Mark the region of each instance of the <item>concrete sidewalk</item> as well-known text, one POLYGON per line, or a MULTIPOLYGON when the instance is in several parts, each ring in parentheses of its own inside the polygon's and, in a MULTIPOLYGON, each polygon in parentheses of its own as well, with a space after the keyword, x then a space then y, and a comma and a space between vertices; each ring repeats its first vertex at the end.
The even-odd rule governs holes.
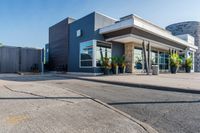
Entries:
POLYGON ((63 132, 68 133, 152 133, 157 132, 149 126, 112 107, 105 104, 98 100, 89 97, 82 94, 77 93, 65 88, 52 87, 51 85, 44 84, 37 82, 20 82, 0 80, 0 106, 1 104, 0 113, 0 131, 6 133, 25 133, 30 132, 44 133, 42 132, 51 133, 59 133, 63 132))
POLYGON ((79 79, 91 81, 106 83, 119 85, 135 87, 139 87, 153 89, 169 91, 183 92, 187 93, 191 93, 200 94, 200 73, 178 73, 176 74, 161 74, 157 76, 149 75, 134 75, 130 74, 122 75, 100 76, 91 76, 93 77, 87 76, 75 76, 69 75, 71 76, 79 79))

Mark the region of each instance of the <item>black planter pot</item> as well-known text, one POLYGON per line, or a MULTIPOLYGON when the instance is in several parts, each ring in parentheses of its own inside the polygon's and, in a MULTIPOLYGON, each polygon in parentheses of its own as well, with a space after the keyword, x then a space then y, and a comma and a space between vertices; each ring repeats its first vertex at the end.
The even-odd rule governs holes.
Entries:
POLYGON ((119 74, 120 73, 122 73, 122 68, 120 66, 118 69, 119 74))
POLYGON ((177 70, 177 67, 173 66, 171 66, 171 72, 172 74, 176 74, 177 70))
POLYGON ((126 71, 126 67, 119 67, 119 73, 125 73, 126 71))
POLYGON ((186 73, 191 73, 191 68, 190 67, 186 67, 186 69, 185 67, 186 73))
POLYGON ((114 74, 118 74, 119 72, 119 67, 114 67, 116 68, 112 68, 113 75, 114 74))
POLYGON ((110 69, 106 69, 105 67, 104 71, 104 75, 109 75, 110 73, 110 69))

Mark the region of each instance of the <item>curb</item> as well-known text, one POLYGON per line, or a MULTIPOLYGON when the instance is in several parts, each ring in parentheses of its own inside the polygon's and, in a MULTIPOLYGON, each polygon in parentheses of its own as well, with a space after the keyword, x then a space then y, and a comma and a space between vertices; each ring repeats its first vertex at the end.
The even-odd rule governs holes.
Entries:
POLYGON ((100 104, 106 107, 107 108, 108 108, 121 115, 136 123, 146 131, 146 132, 151 133, 158 133, 156 130, 149 125, 134 118, 128 114, 113 107, 112 106, 105 103, 97 99, 91 97, 85 94, 78 92, 75 91, 68 88, 64 88, 67 89, 69 91, 73 92, 71 93, 75 93, 77 94, 88 98, 99 104, 100 104))
POLYGON ((90 81, 102 83, 112 84, 121 86, 134 87, 149 89, 155 90, 168 91, 176 92, 189 93, 196 94, 200 94, 200 90, 190 89, 186 89, 174 87, 160 86, 156 85, 152 85, 137 83, 121 82, 114 81, 110 81, 100 80, 92 79, 80 78, 76 78, 78 79, 88 81, 90 81))
POLYGON ((184 93, 199 94, 200 94, 200 90, 192 89, 186 89, 175 87, 160 86, 156 85, 143 84, 139 83, 122 82, 118 81, 109 81, 96 79, 92 79, 79 77, 67 75, 56 75, 54 76, 61 77, 69 77, 75 79, 87 81, 90 81, 99 83, 103 83, 115 85, 130 87, 136 87, 146 89, 158 90, 163 91, 177 92, 184 93))

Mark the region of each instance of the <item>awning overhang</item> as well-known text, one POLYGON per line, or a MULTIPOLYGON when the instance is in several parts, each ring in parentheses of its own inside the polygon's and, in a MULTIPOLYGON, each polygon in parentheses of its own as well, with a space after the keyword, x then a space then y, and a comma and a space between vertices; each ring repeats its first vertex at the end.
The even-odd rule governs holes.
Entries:
POLYGON ((151 46, 161 49, 166 50, 173 49, 180 50, 184 50, 185 48, 186 47, 181 48, 170 46, 163 43, 158 42, 156 41, 141 37, 142 36, 139 36, 131 34, 126 34, 128 35, 124 35, 111 38, 106 39, 106 41, 111 42, 116 42, 126 44, 133 42, 136 44, 142 44, 144 40, 146 43, 150 42, 151 46))
POLYGON ((108 41, 114 41, 124 43, 126 43, 134 41, 139 41, 143 40, 153 42, 158 45, 175 48, 176 49, 180 49, 182 50, 187 49, 191 49, 194 51, 195 51, 199 48, 193 44, 191 44, 175 36, 174 36, 169 32, 153 24, 134 15, 132 17, 129 17, 129 18, 118 22, 112 25, 102 28, 99 32, 104 35, 105 39, 108 41))

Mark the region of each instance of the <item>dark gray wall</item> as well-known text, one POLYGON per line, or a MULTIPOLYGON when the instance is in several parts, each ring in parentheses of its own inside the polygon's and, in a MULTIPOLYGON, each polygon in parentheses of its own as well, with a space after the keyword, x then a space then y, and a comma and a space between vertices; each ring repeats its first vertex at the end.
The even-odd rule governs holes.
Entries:
POLYGON ((171 31, 173 35, 177 35, 188 34, 192 35, 195 39, 195 45, 199 47, 198 48, 197 52, 195 52, 195 63, 194 61, 195 67, 195 72, 200 72, 200 22, 192 21, 187 21, 189 22, 184 22, 173 24, 165 28, 170 31, 171 31))
POLYGON ((35 64, 37 64, 39 68, 40 71, 41 69, 41 50, 38 49, 26 48, 13 47, 3 46, 4 47, 0 47, 0 73, 13 73, 21 71, 22 72, 29 72, 31 71, 31 67, 35 64))
POLYGON ((18 71, 19 69, 19 48, 4 47, 0 47, 0 73, 14 73, 18 71))
POLYGON ((69 51, 69 72, 86 72, 91 73, 98 72, 101 70, 97 68, 79 68, 79 46, 81 42, 83 42, 95 39, 98 40, 104 40, 104 38, 103 36, 99 34, 99 28, 101 28, 114 23, 115 21, 105 16, 95 12, 94 12, 90 14, 78 20, 77 20, 70 24, 70 28, 69 51), (77 29, 82 31, 82 35, 81 37, 77 37, 76 34, 77 29))
POLYGON ((124 50, 125 52, 124 48, 124 44, 113 42, 112 45, 112 56, 119 57, 124 55, 124 50))
POLYGON ((92 13, 70 24, 70 31, 69 48, 69 72, 92 72, 96 71, 94 69, 84 68, 79 68, 79 47, 80 43, 86 41, 94 39, 94 13, 92 13), (76 35, 77 30, 81 30, 82 34, 82 36, 78 37, 76 35))
POLYGON ((32 68, 35 63, 37 65, 40 70, 41 66, 41 51, 39 50, 28 48, 21 48, 20 54, 21 53, 20 57, 22 58, 20 58, 21 66, 20 71, 24 72, 29 71, 31 71, 31 66, 32 68))
POLYGON ((60 22, 49 28, 49 61, 50 69, 53 70, 67 71, 68 63, 68 47, 69 33, 68 35, 69 27, 69 23, 73 22, 75 20, 71 18, 68 18, 60 22))

